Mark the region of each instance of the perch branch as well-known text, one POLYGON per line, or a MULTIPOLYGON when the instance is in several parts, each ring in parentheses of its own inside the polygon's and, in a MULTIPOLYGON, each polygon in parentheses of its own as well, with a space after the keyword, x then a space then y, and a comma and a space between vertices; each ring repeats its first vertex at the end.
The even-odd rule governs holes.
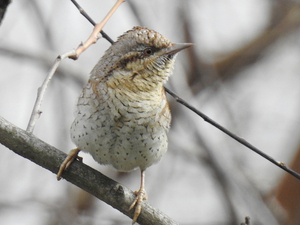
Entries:
MULTIPOLYGON (((126 215, 132 218, 133 216, 133 211, 129 211, 129 207, 136 197, 134 193, 129 189, 88 166, 78 161, 74 161, 70 167, 71 169, 64 172, 62 176, 64 178, 71 183, 86 191, 115 208, 126 215)), ((17 154, 27 159, 56 174, 62 161, 68 156, 65 153, 44 142, 33 135, 17 127, 0 117, 0 143, 13 151, 17 154)), ((143 209, 138 219, 138 223, 142 225, 148 225, 152 224, 161 225, 179 225, 177 223, 157 209, 154 208, 144 201, 143 205, 143 209)))

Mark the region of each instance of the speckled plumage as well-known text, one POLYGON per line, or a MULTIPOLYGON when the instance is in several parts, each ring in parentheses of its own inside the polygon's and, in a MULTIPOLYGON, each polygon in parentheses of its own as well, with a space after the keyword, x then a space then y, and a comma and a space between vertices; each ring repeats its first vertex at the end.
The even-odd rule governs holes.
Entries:
POLYGON ((157 55, 160 50, 172 45, 167 39, 154 31, 144 28, 137 27, 121 36, 116 43, 111 46, 92 71, 90 78, 87 84, 84 88, 79 98, 77 106, 76 117, 71 127, 71 137, 73 141, 80 150, 90 153, 96 161, 102 164, 110 164, 119 171, 129 171, 138 167, 143 170, 160 160, 161 156, 167 151, 167 137, 166 133, 169 128, 171 117, 163 86, 170 74, 174 63, 174 58, 165 62, 163 68, 156 66, 151 57, 143 57, 145 47, 152 47, 157 49, 157 55), (137 74, 133 78, 133 73, 137 74))
POLYGON ((170 126, 171 116, 163 85, 168 79, 172 72, 176 53, 192 44, 174 44, 160 34, 147 28, 135 27, 118 38, 116 42, 108 49, 92 71, 88 82, 83 89, 78 101, 75 119, 71 127, 71 138, 78 148, 73 150, 62 164, 57 176, 59 180, 64 169, 69 166, 80 150, 90 153, 96 161, 102 164, 109 164, 120 171, 129 171, 139 167, 141 171, 141 185, 136 198, 129 209, 135 208, 133 223, 136 221, 141 211, 142 202, 146 197, 144 186, 145 169, 159 161, 166 152, 168 145, 167 132, 170 126))

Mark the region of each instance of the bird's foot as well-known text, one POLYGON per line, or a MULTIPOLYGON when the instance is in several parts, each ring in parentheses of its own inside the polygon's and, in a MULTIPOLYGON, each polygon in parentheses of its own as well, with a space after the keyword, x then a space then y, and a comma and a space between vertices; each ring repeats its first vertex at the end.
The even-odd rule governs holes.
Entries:
POLYGON ((61 176, 64 170, 66 170, 71 164, 74 160, 78 158, 81 162, 82 160, 82 158, 80 157, 78 157, 78 152, 79 154, 80 149, 76 148, 71 150, 66 158, 60 166, 59 170, 57 174, 57 180, 60 180, 61 178, 61 176))
POLYGON ((135 208, 134 213, 134 215, 132 223, 133 225, 137 220, 137 219, 141 212, 142 206, 142 202, 147 199, 147 194, 144 188, 142 188, 138 191, 135 191, 136 196, 137 195, 134 201, 131 205, 129 209, 129 210, 133 210, 131 209, 135 208))

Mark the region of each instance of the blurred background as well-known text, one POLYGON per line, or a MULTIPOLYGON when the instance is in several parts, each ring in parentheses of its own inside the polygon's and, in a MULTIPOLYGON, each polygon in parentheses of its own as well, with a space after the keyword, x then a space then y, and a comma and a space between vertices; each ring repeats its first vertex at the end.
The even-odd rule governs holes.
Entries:
MULTIPOLYGON (((174 42, 192 42, 196 45, 178 54, 174 73, 166 86, 204 113, 234 133, 242 137, 277 160, 284 162, 300 173, 300 29, 300 2, 289 0, 164 0, 127 0, 116 12, 103 29, 114 41, 121 34, 135 26, 140 25, 156 30, 174 42)), ((169 97, 172 111, 172 125, 169 134, 169 151, 158 164, 148 168, 146 175, 146 187, 149 203, 164 212, 182 225, 233 225, 242 223, 247 215, 252 223, 273 225, 300 224, 300 182, 263 158, 233 140, 169 97)), ((57 56, 76 47, 89 36, 93 28, 69 0, 24 0, 10 2, 0 28, 0 116, 20 127, 26 129, 37 92, 57 56)), ((7 225, 62 225, 67 224, 108 225, 131 224, 131 220, 116 210, 64 180, 58 182, 54 174, 23 158, 1 145, 0 150, 0 222, 7 225)), ((69 137, 69 128, 72 122, 77 98, 93 67, 110 45, 106 40, 102 39, 85 51, 77 61, 64 60, 49 85, 42 106, 43 113, 37 123, 34 133, 37 137, 67 153, 74 147, 69 137)), ((133 190, 139 190, 139 171, 120 173, 108 166, 100 166, 88 154, 80 153, 84 162, 133 190)), ((101 0, 92 1, 77 0, 80 4, 95 21, 100 22, 116 1, 101 0)))

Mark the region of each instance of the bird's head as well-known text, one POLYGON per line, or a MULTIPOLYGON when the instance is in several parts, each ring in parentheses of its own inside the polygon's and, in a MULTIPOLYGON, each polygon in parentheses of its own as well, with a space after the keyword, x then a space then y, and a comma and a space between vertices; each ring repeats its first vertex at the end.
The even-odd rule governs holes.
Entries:
POLYGON ((172 72, 176 54, 180 51, 192 45, 189 43, 184 43, 176 44, 172 43, 166 38, 160 34, 152 30, 141 27, 134 27, 133 29, 128 31, 118 38, 118 39, 106 52, 100 62, 108 64, 105 69, 112 68, 105 73, 108 74, 121 81, 122 79, 128 85, 133 85, 143 89, 155 88, 159 83, 161 85, 167 81, 172 72))

